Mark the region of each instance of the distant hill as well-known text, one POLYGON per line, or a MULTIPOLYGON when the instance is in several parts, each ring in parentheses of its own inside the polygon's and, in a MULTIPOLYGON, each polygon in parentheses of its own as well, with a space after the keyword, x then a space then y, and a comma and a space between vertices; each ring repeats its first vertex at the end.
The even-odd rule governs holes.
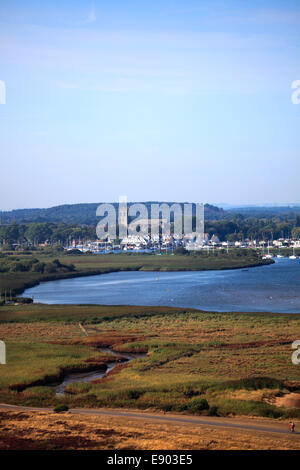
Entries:
MULTIPOLYGON (((0 212, 0 223, 4 224, 13 223, 47 222, 64 222, 69 224, 73 223, 78 224, 96 225, 99 220, 96 216, 96 210, 100 203, 83 203, 81 204, 67 204, 44 209, 20 209, 4 212, 0 212)), ((222 209, 212 205, 206 204, 205 207, 205 220, 218 220, 225 217, 226 212, 222 209)), ((161 204, 161 202, 155 201, 143 202, 147 207, 150 215, 150 205, 156 203, 161 204)), ((117 203, 112 204, 117 208, 117 203)), ((173 202, 169 202, 166 204, 173 204, 173 202)), ((129 206, 134 203, 128 203, 129 206)), ((180 203, 182 207, 184 203, 180 203)))
POLYGON ((289 217, 293 218, 295 215, 300 214, 300 206, 292 205, 290 206, 253 206, 237 207, 231 208, 226 211, 228 215, 235 216, 239 214, 245 217, 264 218, 280 217, 281 218, 285 217, 289 218, 289 217))

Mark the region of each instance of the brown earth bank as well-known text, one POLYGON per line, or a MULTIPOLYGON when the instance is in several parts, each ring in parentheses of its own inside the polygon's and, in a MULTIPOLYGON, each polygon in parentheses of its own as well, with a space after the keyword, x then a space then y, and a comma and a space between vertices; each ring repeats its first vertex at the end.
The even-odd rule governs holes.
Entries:
MULTIPOLYGON (((107 450, 111 449, 155 450, 159 449, 172 450, 216 450, 220 449, 233 450, 256 450, 260 449, 277 450, 300 450, 300 434, 293 435, 242 429, 219 428, 215 425, 153 421, 140 418, 92 415, 83 415, 79 413, 67 412, 58 414, 51 411, 11 410, 0 407, 0 450, 54 450, 77 449, 90 449, 107 450)), ((272 420, 231 418, 226 420, 235 424, 255 426, 270 426, 275 429, 287 429, 288 423, 279 423, 272 420)))
POLYGON ((291 408, 295 408, 299 409, 300 407, 300 394, 299 392, 297 393, 293 393, 285 394, 284 396, 276 398, 276 406, 283 407, 291 408))

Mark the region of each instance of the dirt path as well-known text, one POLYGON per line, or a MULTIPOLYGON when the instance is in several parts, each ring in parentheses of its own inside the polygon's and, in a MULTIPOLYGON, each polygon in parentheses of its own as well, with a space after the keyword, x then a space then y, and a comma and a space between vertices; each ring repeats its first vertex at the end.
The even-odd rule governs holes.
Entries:
MULTIPOLYGON (((218 427, 232 429, 237 429, 247 431, 252 431, 265 433, 288 434, 295 439, 300 440, 300 431, 290 434, 288 428, 288 422, 283 422, 279 423, 272 420, 271 422, 256 418, 233 418, 211 417, 196 417, 184 415, 169 414, 158 414, 136 411, 101 409, 85 409, 70 409, 68 413, 86 415, 90 415, 136 419, 146 421, 155 421, 166 424, 179 424, 192 426, 196 427, 201 426, 218 427)), ((4 404, 0 404, 0 408, 14 411, 54 411, 48 408, 43 408, 25 407, 14 405, 4 404)), ((298 426, 300 430, 300 422, 298 426)))

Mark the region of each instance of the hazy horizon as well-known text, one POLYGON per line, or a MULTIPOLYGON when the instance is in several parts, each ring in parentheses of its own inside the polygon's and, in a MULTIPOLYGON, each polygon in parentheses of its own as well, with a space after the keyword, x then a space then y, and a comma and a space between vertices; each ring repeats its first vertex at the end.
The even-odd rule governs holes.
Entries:
MULTIPOLYGON (((269 208, 276 207, 280 208, 287 207, 300 207, 300 203, 295 202, 293 203, 275 203, 265 204, 261 203, 253 204, 240 204, 228 203, 204 202, 204 204, 208 204, 219 208, 223 208, 224 210, 232 208, 265 208, 263 207, 269 208)), ((104 200, 102 201, 98 201, 90 202, 92 201, 85 202, 67 203, 55 204, 54 206, 38 207, 17 207, 10 209, 0 209, 0 213, 3 212, 8 212, 20 210, 33 210, 50 209, 56 207, 68 205, 85 204, 90 204, 113 203, 118 203, 118 200, 104 200)), ((158 200, 153 198, 149 200, 129 200, 127 204, 140 203, 156 202, 165 203, 171 202, 178 203, 190 203, 203 202, 199 201, 176 200, 172 201, 164 200, 158 200)))

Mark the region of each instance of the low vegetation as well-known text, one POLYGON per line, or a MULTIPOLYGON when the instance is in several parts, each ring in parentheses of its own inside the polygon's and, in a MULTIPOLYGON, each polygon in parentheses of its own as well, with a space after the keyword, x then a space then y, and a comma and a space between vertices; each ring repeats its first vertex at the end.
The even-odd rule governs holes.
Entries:
POLYGON ((57 413, 67 412, 69 409, 69 407, 67 405, 63 404, 58 404, 60 405, 56 405, 55 409, 54 407, 54 412, 57 413))
POLYGON ((0 337, 7 344, 7 365, 1 366, 0 387, 0 402, 53 407, 61 404, 71 407, 120 407, 158 410, 215 416, 246 415, 274 418, 300 418, 300 410, 295 408, 279 408, 276 404, 276 398, 300 387, 298 366, 291 363, 291 343, 300 336, 300 315, 267 314, 255 313, 219 313, 157 307, 49 306, 31 304, 22 306, 2 306, 0 312, 0 337), (56 396, 54 386, 68 370, 92 370, 105 367, 112 357, 96 348, 108 347, 120 352, 148 352, 145 357, 135 359, 129 363, 121 363, 104 378, 87 383, 75 382, 68 385, 64 397, 56 396), (78 325, 79 320, 84 324, 89 336, 84 336, 78 325))

